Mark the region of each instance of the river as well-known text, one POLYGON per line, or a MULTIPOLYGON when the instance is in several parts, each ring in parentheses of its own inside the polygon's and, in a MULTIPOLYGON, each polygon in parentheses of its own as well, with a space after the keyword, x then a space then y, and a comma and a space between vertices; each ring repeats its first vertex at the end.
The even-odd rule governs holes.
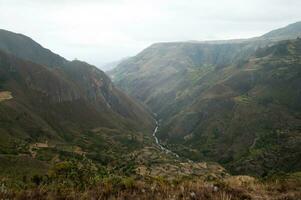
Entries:
POLYGON ((161 150, 168 154, 174 155, 174 156, 178 158, 181 157, 177 154, 166 148, 160 144, 159 140, 156 135, 157 132, 159 127, 159 124, 157 120, 155 120, 156 124, 156 126, 153 132, 153 136, 157 145, 158 145, 161 150))

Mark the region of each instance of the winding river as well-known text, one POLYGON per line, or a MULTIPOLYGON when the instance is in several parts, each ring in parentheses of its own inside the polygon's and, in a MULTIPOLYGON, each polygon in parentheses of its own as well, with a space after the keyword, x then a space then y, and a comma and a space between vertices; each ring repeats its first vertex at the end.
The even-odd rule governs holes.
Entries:
POLYGON ((156 126, 153 132, 153 136, 157 145, 158 145, 161 150, 168 154, 174 155, 174 156, 178 158, 181 157, 177 154, 166 148, 160 144, 159 140, 156 135, 156 134, 158 130, 159 124, 157 120, 155 120, 156 124, 156 126))

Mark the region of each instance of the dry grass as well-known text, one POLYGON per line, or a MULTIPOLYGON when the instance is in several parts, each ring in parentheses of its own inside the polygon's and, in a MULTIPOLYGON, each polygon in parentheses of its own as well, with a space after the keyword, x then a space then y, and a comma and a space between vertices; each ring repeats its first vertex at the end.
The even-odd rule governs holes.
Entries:
POLYGON ((210 200, 239 200, 243 199, 248 200, 296 200, 301 199, 301 191, 297 189, 300 187, 300 182, 289 181, 281 182, 271 182, 261 183, 250 177, 244 176, 235 176, 220 182, 211 183, 198 180, 188 180, 178 183, 174 183, 160 179, 142 180, 135 180, 131 178, 125 178, 118 182, 110 180, 103 180, 101 183, 94 187, 83 191, 77 191, 72 189, 56 187, 52 190, 49 186, 46 188, 42 186, 37 188, 18 192, 8 192, 0 194, 0 199, 16 199, 20 200, 31 199, 31 200, 38 199, 68 199, 73 200, 77 199, 82 200, 99 199, 122 200, 126 199, 133 200, 137 199, 142 200, 152 199, 153 200, 191 200, 195 199, 210 200))

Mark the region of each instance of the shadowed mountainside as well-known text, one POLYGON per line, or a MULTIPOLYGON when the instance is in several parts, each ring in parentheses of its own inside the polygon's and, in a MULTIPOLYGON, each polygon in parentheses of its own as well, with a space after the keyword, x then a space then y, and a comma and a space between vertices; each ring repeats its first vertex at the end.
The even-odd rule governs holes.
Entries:
POLYGON ((0 142, 0 160, 4 162, 0 163, 1 173, 7 175, 8 166, 20 167, 18 163, 23 163, 24 167, 12 173, 24 174, 23 169, 35 174, 35 168, 32 163, 36 162, 39 171, 47 169, 47 165, 54 160, 58 161, 68 157, 84 155, 106 165, 118 157, 140 148, 143 142, 141 138, 150 137, 155 124, 149 112, 141 105, 115 87, 105 73, 95 67, 80 61, 68 61, 61 57, 42 47, 26 36, 2 30, 0 34, 0 142))

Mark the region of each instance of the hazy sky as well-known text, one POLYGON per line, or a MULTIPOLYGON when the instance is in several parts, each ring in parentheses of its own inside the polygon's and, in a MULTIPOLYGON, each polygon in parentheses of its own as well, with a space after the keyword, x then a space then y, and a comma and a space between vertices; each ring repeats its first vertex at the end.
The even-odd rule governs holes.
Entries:
POLYGON ((128 56, 132 56, 153 43, 167 41, 204 40, 209 40, 239 38, 245 38, 260 35, 270 30, 301 20, 301 0, 0 0, 0 28, 24 34, 32 38, 44 46, 69 59, 77 58, 91 63, 100 67, 102 63, 113 61, 128 56))

